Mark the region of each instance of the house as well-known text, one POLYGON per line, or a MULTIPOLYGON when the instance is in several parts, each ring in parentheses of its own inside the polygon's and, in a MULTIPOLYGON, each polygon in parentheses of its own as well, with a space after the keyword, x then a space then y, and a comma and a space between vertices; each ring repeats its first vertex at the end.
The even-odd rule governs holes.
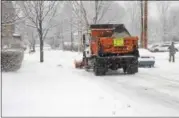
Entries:
POLYGON ((14 26, 13 22, 15 15, 15 9, 14 9, 12 1, 2 1, 1 4, 2 2, 1 6, 2 8, 1 17, 2 15, 1 24, 2 29, 1 33, 2 37, 1 38, 2 42, 2 46, 3 48, 6 44, 7 47, 10 43, 11 42, 13 41, 13 34, 15 31, 15 24, 14 26))

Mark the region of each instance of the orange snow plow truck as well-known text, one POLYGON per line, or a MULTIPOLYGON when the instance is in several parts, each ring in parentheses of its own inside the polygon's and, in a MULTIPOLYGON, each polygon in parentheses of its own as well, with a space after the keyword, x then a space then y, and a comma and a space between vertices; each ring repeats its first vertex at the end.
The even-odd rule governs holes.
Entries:
POLYGON ((116 69, 122 68, 124 73, 130 74, 134 74, 138 72, 138 59, 139 55, 138 46, 138 37, 136 36, 131 36, 123 24, 92 24, 94 25, 90 25, 90 32, 83 34, 83 56, 82 60, 77 62, 75 60, 75 67, 78 68, 85 68, 85 70, 87 70, 92 69, 94 73, 96 76, 105 75, 106 73, 109 69, 114 70, 118 70, 116 69))

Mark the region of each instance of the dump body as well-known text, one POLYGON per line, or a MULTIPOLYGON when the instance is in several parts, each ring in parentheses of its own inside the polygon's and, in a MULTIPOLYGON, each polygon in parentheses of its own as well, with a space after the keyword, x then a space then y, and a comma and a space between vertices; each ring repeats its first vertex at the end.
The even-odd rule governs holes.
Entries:
POLYGON ((116 55, 116 54, 120 55, 129 54, 133 52, 137 46, 138 44, 138 37, 132 37, 125 28, 124 25, 92 25, 91 28, 91 41, 90 39, 91 45, 90 43, 92 55, 97 55, 95 56, 104 55, 102 56, 109 55, 116 55))

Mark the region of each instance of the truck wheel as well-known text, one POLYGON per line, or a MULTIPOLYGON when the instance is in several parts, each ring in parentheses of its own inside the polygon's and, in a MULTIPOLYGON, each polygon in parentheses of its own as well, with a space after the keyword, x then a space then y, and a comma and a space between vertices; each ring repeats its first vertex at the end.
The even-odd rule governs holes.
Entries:
POLYGON ((127 74, 134 74, 135 73, 133 67, 132 69, 132 65, 130 65, 127 69, 127 74))
POLYGON ((100 62, 99 60, 95 60, 94 66, 93 71, 94 69, 94 74, 97 76, 105 75, 106 74, 106 70, 107 70, 105 66, 105 63, 100 62))
POLYGON ((95 67, 94 70, 94 74, 97 76, 101 76, 106 74, 106 73, 105 69, 101 68, 99 68, 95 67))
POLYGON ((95 64, 94 67, 94 74, 97 76, 105 75, 106 73, 106 69, 101 67, 97 64, 95 64))
POLYGON ((130 65, 127 70, 127 74, 135 74, 137 70, 136 69, 133 65, 130 65))
POLYGON ((133 61, 128 67, 127 70, 128 75, 129 74, 134 74, 138 72, 138 60, 136 59, 134 60, 133 61))

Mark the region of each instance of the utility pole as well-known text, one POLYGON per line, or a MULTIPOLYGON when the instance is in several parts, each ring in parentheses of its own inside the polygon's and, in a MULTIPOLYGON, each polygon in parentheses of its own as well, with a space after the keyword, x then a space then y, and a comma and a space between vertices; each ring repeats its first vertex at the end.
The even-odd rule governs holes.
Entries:
POLYGON ((143 26, 144 22, 143 23, 144 19, 142 18, 144 18, 143 9, 143 0, 141 0, 141 32, 140 43, 140 47, 143 48, 144 47, 143 43, 144 45, 143 40, 144 42, 144 33, 143 28, 144 24, 143 26))
POLYGON ((71 26, 70 24, 71 32, 71 51, 73 51, 73 37, 72 24, 72 16, 70 22, 71 26))
POLYGON ((148 30, 148 2, 149 1, 145 0, 144 7, 144 48, 147 48, 148 40, 148 32, 147 34, 148 30))

